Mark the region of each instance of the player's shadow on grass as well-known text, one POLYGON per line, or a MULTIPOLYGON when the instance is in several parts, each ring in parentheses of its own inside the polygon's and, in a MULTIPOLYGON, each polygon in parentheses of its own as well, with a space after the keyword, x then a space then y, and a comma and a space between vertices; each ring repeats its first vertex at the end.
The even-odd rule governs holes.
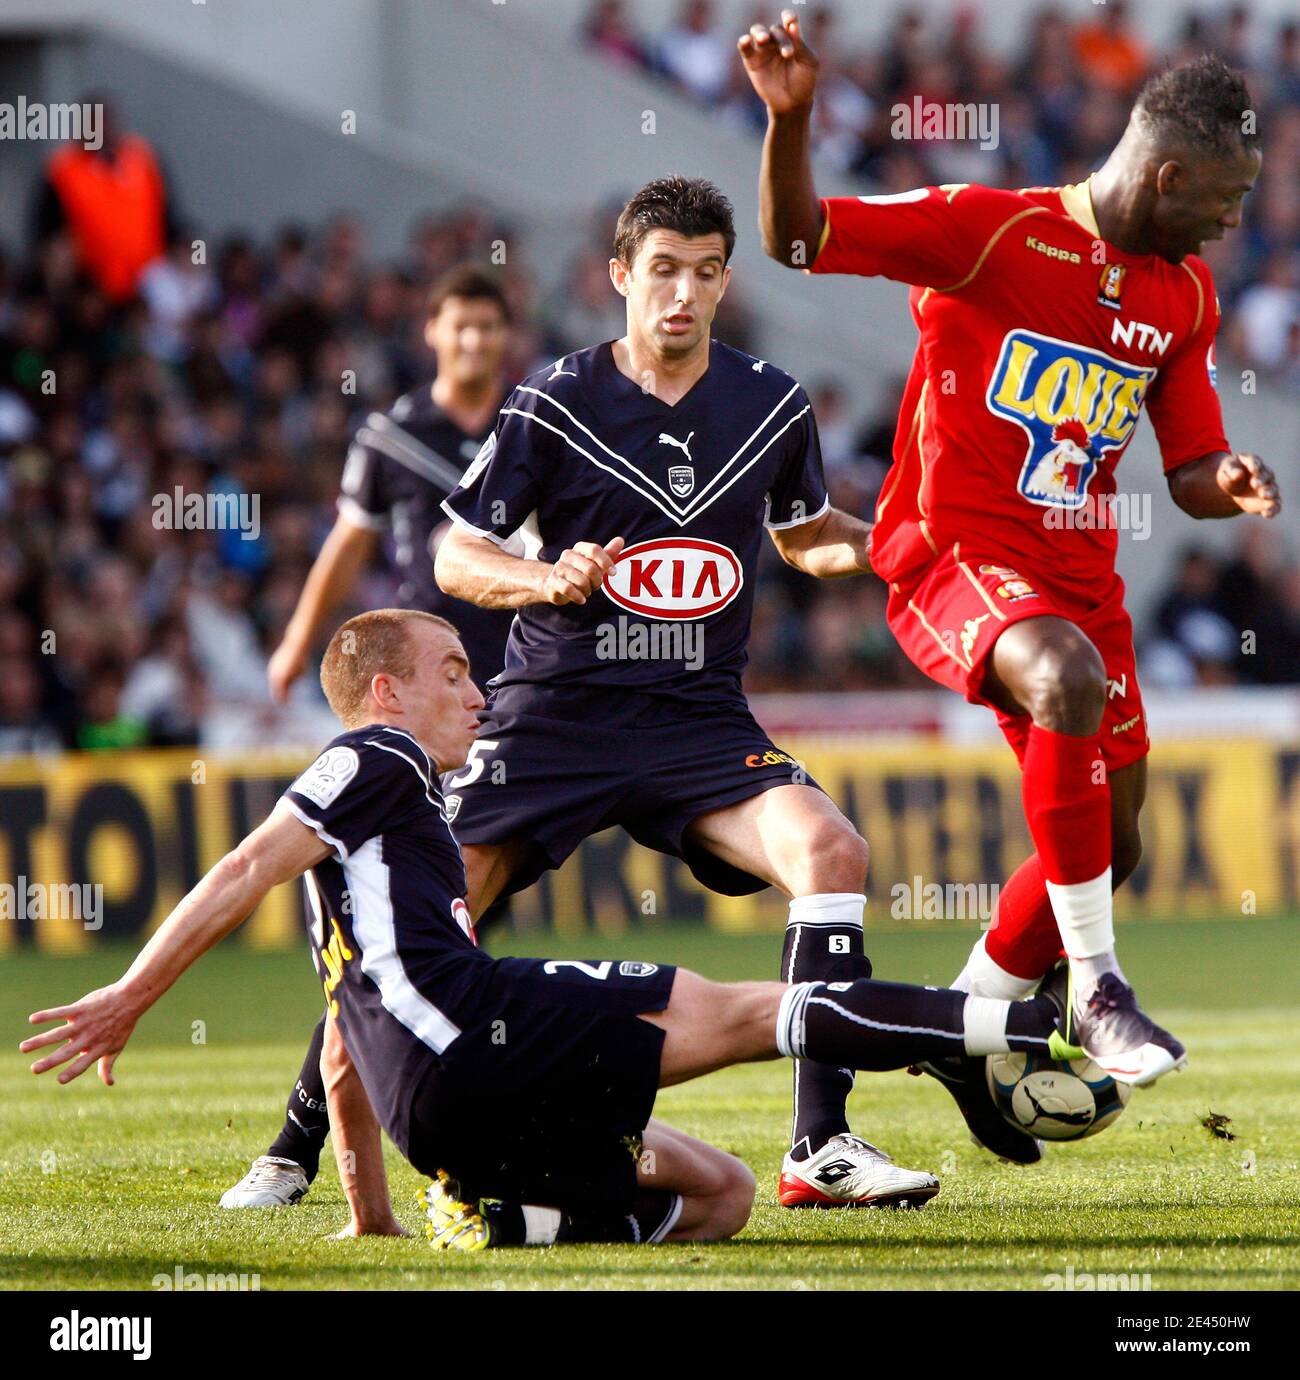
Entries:
MULTIPOLYGON (((817 1239, 757 1236, 739 1238, 724 1244, 752 1247, 827 1249, 874 1247, 887 1250, 951 1248, 965 1250, 1049 1249, 1073 1255, 1088 1249, 1111 1252, 1150 1248, 1219 1248, 1275 1247, 1289 1243, 1283 1235, 1234 1235, 1229 1238, 1195 1234, 1028 1236, 989 1235, 985 1237, 974 1234, 929 1235, 908 1234, 836 1236, 817 1239)), ((961 1262, 952 1262, 944 1268, 955 1269, 966 1268, 961 1262)))

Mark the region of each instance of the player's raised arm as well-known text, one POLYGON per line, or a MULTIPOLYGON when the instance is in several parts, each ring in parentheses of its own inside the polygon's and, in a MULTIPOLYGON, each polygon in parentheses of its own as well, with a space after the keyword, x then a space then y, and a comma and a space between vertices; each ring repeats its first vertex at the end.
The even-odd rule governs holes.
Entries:
POLYGON ((292 686, 302 673, 313 645, 327 617, 354 587, 376 545, 376 533, 340 513, 309 572, 296 606, 283 635, 268 664, 268 683, 272 699, 284 703, 292 686))
POLYGON ((807 267, 815 256, 821 235, 823 218, 812 175, 810 147, 810 119, 817 78, 818 59, 802 38, 797 14, 783 9, 780 24, 766 27, 756 24, 737 42, 750 82, 767 107, 769 120, 763 151, 760 181, 760 225, 765 253, 789 267, 807 267))
POLYGON ((113 1065, 139 1019, 196 959, 241 924, 275 885, 300 875, 330 852, 317 836, 284 808, 278 808, 261 826, 218 862, 180 902, 147 943, 123 977, 110 986, 91 992, 75 1003, 36 1012, 28 1017, 31 1025, 63 1020, 62 1026, 25 1039, 18 1048, 25 1053, 56 1045, 30 1067, 35 1075, 72 1061, 58 1076, 59 1083, 68 1083, 98 1061, 101 1081, 111 1086, 113 1065))

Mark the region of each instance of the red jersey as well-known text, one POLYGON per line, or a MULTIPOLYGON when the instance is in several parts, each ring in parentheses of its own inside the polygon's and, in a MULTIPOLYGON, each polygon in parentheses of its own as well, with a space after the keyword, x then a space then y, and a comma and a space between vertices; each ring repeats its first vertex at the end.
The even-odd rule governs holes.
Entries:
POLYGON ((1208 453, 1228 450, 1215 386, 1213 344, 1220 314, 1209 268, 1194 256, 1175 266, 1154 255, 1131 255, 1100 239, 1087 183, 1071 187, 1000 190, 974 185, 928 187, 892 196, 823 199, 824 233, 811 272, 885 276, 912 285, 909 304, 920 335, 899 418, 893 464, 877 505, 872 564, 882 579, 903 587, 915 581, 928 564, 958 543, 970 554, 995 557, 1087 597, 1112 582, 1117 542, 1114 471, 1145 405, 1154 425, 1166 472, 1208 453))

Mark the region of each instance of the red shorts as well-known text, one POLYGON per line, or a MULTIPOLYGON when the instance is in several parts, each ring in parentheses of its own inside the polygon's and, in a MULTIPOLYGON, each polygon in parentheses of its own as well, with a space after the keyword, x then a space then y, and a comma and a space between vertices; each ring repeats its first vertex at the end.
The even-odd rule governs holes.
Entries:
POLYGON ((1137 679, 1131 621, 1123 605, 1124 586, 1117 575, 1095 601, 1048 590, 1047 583, 998 561, 967 554, 956 548, 938 557, 909 590, 891 587, 887 611, 888 625, 909 659, 931 679, 962 694, 968 701, 994 708, 1004 735, 1021 760, 1031 724, 1028 715, 1007 715, 990 702, 982 692, 985 663, 1002 630, 1023 619, 1047 615, 1068 619, 1086 635, 1101 655, 1107 679, 1107 696, 1101 731, 1103 757, 1112 772, 1144 757, 1149 749, 1146 721, 1137 679))

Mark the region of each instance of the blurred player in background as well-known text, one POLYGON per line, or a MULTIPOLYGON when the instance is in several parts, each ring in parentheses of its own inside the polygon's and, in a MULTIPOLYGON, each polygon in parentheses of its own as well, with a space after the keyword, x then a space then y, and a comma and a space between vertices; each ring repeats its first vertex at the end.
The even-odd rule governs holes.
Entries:
POLYGON ((431 289, 424 337, 436 360, 436 378, 398 399, 387 413, 372 412, 356 435, 345 464, 336 522, 313 565, 281 642, 269 660, 268 679, 272 697, 282 703, 304 669, 321 632, 338 605, 350 595, 383 533, 391 534, 391 554, 401 605, 456 617, 483 683, 502 667, 510 615, 477 609, 442 593, 432 575, 437 540, 448 525, 439 505, 456 486, 493 428, 507 388, 503 367, 510 326, 509 308, 501 286, 492 275, 470 264, 446 273, 431 289))
MULTIPOLYGON (((424 335, 436 361, 436 378, 400 398, 387 413, 372 413, 357 433, 345 463, 337 519, 308 576, 293 615, 267 669, 271 696, 282 703, 305 667, 327 619, 352 592, 386 532, 402 605, 454 618, 477 673, 485 680, 501 669, 511 616, 508 612, 480 609, 441 592, 432 575, 437 542, 448 524, 439 504, 453 491, 494 426, 507 387, 502 369, 510 327, 509 306, 497 279, 468 263, 446 272, 431 289, 424 335)), ((286 1120, 276 1140, 220 1202, 226 1207, 278 1206, 298 1201, 314 1179, 329 1126, 324 1087, 319 1070, 325 1018, 318 1025, 286 1109, 286 1120)))
MULTIPOLYGON (((920 339, 897 428, 893 470, 878 501, 872 566, 889 585, 888 623, 905 652, 930 677, 993 710, 1022 767, 1024 807, 1036 851, 1002 889, 995 926, 980 940, 955 986, 989 995, 1024 996, 1064 949, 1072 978, 1074 1038, 1113 1078, 1140 1086, 1184 1062, 1183 1045, 1142 1013, 1115 957, 1111 894, 1138 862, 1148 743, 1122 583, 1116 573, 1115 469, 1145 403, 1159 441, 1170 495, 1193 518, 1276 515, 1278 487, 1259 457, 1230 451, 1215 390, 1213 349, 1219 311, 1211 275, 1196 251, 1241 223, 1241 204, 1260 171, 1261 155, 1245 84, 1210 56, 1155 77, 1140 93, 1124 136, 1099 171, 1077 186, 1010 191, 960 184, 876 197, 817 199, 809 154, 809 125, 819 66, 788 9, 777 27, 754 26, 738 43, 752 83, 769 110, 760 189, 764 249, 780 262, 816 272, 882 275, 908 284, 920 339)), ((1032 1163, 1041 1149, 993 1115, 976 1060, 927 1066, 952 1091, 980 1142, 1009 1158, 1032 1163)))

